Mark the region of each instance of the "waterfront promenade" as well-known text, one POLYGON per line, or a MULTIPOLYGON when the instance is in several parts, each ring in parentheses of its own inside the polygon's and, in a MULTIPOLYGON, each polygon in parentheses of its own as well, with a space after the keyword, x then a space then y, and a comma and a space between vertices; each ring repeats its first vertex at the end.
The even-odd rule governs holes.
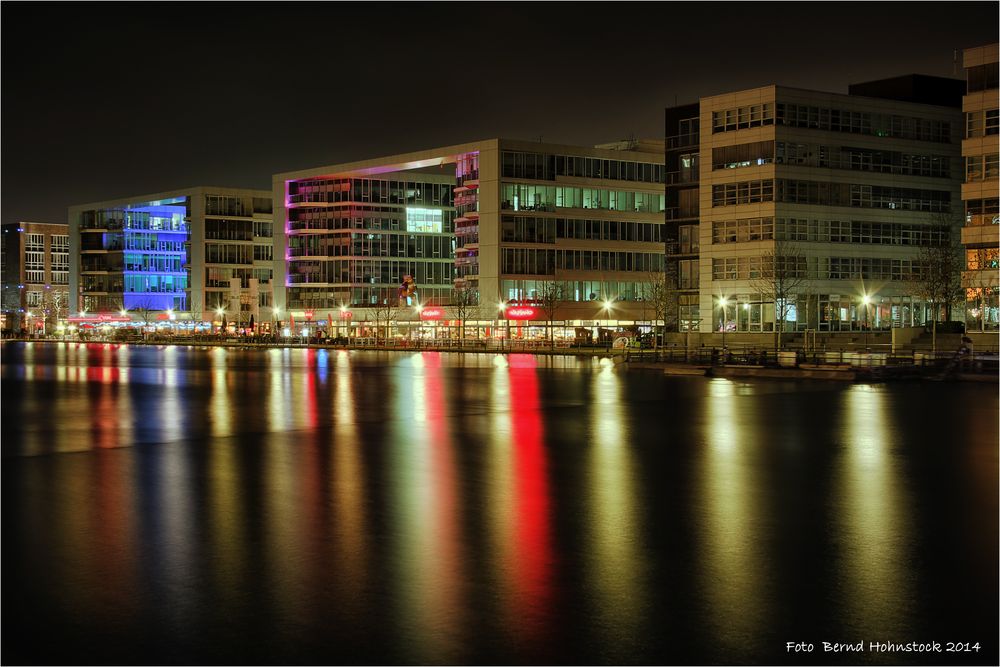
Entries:
POLYGON ((741 342, 723 346, 706 344, 688 348, 677 342, 670 342, 657 349, 609 345, 572 345, 564 341, 485 339, 339 339, 292 337, 281 338, 205 335, 186 336, 158 335, 126 340, 91 337, 84 340, 49 338, 15 338, 10 340, 48 344, 107 344, 120 345, 218 347, 246 349, 293 348, 401 352, 431 351, 438 352, 552 355, 608 358, 624 369, 662 372, 669 375, 706 375, 718 377, 755 377, 876 381, 898 379, 962 380, 996 382, 1000 371, 1000 360, 995 343, 997 335, 987 335, 987 344, 962 343, 963 336, 942 336, 936 352, 918 343, 892 350, 888 344, 875 343, 864 347, 850 344, 809 349, 789 343, 776 353, 771 346, 741 342))

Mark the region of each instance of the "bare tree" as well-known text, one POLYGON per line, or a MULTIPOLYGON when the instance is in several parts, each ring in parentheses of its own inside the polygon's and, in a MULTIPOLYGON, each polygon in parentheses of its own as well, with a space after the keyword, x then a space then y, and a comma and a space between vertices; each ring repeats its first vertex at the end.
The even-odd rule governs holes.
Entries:
POLYGON ((795 245, 783 240, 775 240, 773 250, 762 254, 759 274, 751 274, 750 281, 751 288, 760 294, 764 302, 773 303, 775 311, 774 334, 775 350, 780 352, 782 345, 782 336, 788 314, 795 305, 794 300, 798 293, 807 288, 808 283, 806 261, 805 255, 795 245))
POLYGON ((667 272, 649 272, 643 276, 640 296, 644 313, 648 310, 652 313, 653 327, 653 348, 657 349, 659 340, 658 328, 661 322, 666 326, 672 300, 676 304, 676 291, 670 289, 667 272))
POLYGON ((472 314, 478 310, 479 297, 478 290, 472 285, 463 279, 456 279, 452 289, 450 310, 459 321, 460 332, 460 339, 464 341, 465 335, 465 326, 468 316, 472 314))
POLYGON ((919 249, 910 282, 913 295, 931 304, 932 314, 932 351, 936 352, 936 340, 937 322, 943 308, 945 321, 950 319, 952 307, 965 297, 961 281, 964 259, 958 247, 948 244, 937 246, 924 246, 919 249))
POLYGON ((399 299, 392 288, 385 288, 378 291, 378 299, 377 303, 372 305, 371 310, 375 320, 376 334, 376 338, 387 338, 391 323, 396 317, 399 310, 399 299), (380 327, 384 321, 384 332, 380 327))
POLYGON ((148 298, 144 298, 136 301, 131 310, 136 313, 144 325, 148 325, 154 320, 157 309, 152 299, 148 298))
POLYGON ((59 321, 65 319, 68 314, 68 307, 69 299, 68 290, 53 288, 46 285, 46 290, 43 295, 43 302, 42 306, 46 321, 46 331, 50 332, 54 331, 59 321))
POLYGON ((540 286, 537 292, 536 301, 546 318, 550 348, 554 348, 553 331, 553 321, 559 304, 566 299, 565 287, 562 282, 554 281, 544 281, 540 286))

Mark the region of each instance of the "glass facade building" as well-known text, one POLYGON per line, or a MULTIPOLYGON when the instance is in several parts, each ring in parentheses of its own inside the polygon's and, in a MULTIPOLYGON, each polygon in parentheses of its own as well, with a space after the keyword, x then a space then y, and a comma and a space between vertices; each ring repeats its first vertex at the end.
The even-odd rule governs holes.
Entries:
POLYGON ((556 285, 560 295, 557 319, 568 321, 608 319, 608 303, 617 304, 609 319, 630 320, 649 319, 637 302, 651 276, 663 272, 664 165, 662 141, 630 141, 590 148, 497 139, 274 176, 274 198, 282 204, 275 217, 285 226, 285 238, 276 242, 284 261, 286 308, 312 310, 318 319, 343 307, 362 308, 375 305, 408 274, 414 278, 420 302, 448 306, 458 292, 471 291, 478 317, 488 321, 502 316, 505 304, 538 304, 544 286, 556 285))
POLYGON ((666 243, 668 273, 676 282, 680 331, 835 331, 916 326, 936 315, 914 287, 924 269, 921 248, 958 245, 961 122, 956 81, 927 77, 903 77, 914 89, 931 86, 936 96, 935 105, 879 96, 885 91, 901 89, 898 80, 860 84, 845 95, 772 86, 700 99, 699 103, 666 110, 666 243))
POLYGON ((234 322, 260 316, 260 307, 271 308, 270 285, 273 272, 273 224, 270 192, 202 187, 179 191, 71 207, 69 213, 71 254, 70 287, 73 313, 98 313, 141 312, 170 313, 179 319, 202 320, 214 318, 220 310, 234 322))

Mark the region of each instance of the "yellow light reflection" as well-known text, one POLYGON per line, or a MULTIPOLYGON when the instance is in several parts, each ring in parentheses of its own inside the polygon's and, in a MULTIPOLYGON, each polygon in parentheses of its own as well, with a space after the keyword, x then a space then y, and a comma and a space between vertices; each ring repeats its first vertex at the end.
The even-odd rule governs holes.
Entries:
POLYGON ((610 365, 602 365, 592 376, 592 404, 596 408, 591 412, 589 478, 591 506, 588 513, 591 517, 588 574, 596 593, 594 614, 598 617, 597 627, 607 635, 605 645, 618 647, 628 655, 633 655, 642 642, 640 627, 646 603, 646 573, 642 555, 642 538, 639 519, 637 515, 638 474, 631 450, 630 435, 623 404, 621 380, 610 365))
MULTIPOLYGON (((339 580, 348 600, 364 600, 364 591, 367 585, 367 567, 370 557, 366 535, 365 490, 365 479, 360 437, 358 431, 353 381, 349 354, 345 351, 340 351, 335 358, 334 417, 334 439, 332 492, 334 497, 333 512, 335 538, 334 545, 339 580)), ((342 611, 345 621, 350 620, 355 609, 345 607, 342 611)))
POLYGON ((739 402, 740 389, 728 379, 710 380, 704 425, 704 452, 701 479, 705 501, 704 512, 698 519, 703 527, 703 586, 709 608, 707 616, 715 627, 715 635, 728 651, 738 651, 753 641, 760 628, 760 620, 767 611, 765 604, 764 571, 767 565, 762 558, 759 545, 762 536, 757 533, 761 525, 760 486, 764 482, 754 473, 753 452, 757 447, 756 437, 762 426, 751 402, 739 402))
POLYGON ((884 388, 858 384, 844 394, 841 419, 843 426, 843 449, 835 472, 832 520, 839 524, 838 562, 845 587, 838 601, 844 607, 841 617, 847 619, 860 631, 872 636, 890 636, 909 625, 913 595, 906 573, 910 554, 906 536, 911 534, 908 494, 901 479, 901 461, 892 452, 897 440, 891 427, 884 388))
POLYGON ((224 437, 232 434, 232 406, 230 402, 230 390, 228 384, 227 352, 225 348, 217 347, 212 350, 212 395, 210 403, 210 410, 212 435, 218 437, 224 437))
POLYGON ((415 650, 415 662, 455 662, 463 647, 462 560, 454 464, 450 431, 445 412, 448 399, 437 353, 423 353, 416 358, 404 359, 394 368, 391 413, 393 419, 391 485, 395 493, 393 501, 398 544, 395 549, 396 568, 400 578, 398 627, 415 650))

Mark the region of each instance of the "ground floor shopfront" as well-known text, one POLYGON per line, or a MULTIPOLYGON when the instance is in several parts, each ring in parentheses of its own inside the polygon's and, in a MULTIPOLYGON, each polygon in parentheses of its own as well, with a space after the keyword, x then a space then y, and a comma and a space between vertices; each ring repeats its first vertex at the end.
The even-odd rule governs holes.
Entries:
MULTIPOLYGON (((743 295, 714 298, 712 331, 765 332, 774 331, 779 317, 783 314, 784 326, 779 328, 784 331, 846 332, 923 326, 937 317, 938 322, 949 318, 946 309, 909 296, 873 296, 861 297, 837 294, 813 294, 790 298, 786 308, 777 307, 773 302, 765 302, 757 295, 743 295)), ((956 307, 951 314, 951 319, 961 319, 961 312, 956 307)), ((994 308, 993 315, 995 327, 996 312, 994 308)))

